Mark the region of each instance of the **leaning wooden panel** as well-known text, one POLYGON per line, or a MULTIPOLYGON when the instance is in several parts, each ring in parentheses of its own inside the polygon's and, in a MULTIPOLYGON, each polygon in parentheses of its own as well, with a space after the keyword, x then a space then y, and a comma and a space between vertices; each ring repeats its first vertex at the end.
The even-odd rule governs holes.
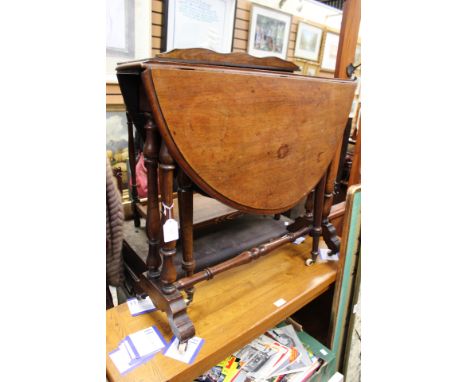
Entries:
POLYGON ((164 123, 158 126, 174 157, 179 159, 179 165, 187 172, 197 185, 210 195, 223 201, 234 208, 255 213, 275 213, 285 211, 298 203, 317 183, 327 168, 340 141, 355 91, 355 82, 332 80, 289 74, 283 74, 212 67, 192 67, 162 64, 154 64, 150 66, 152 84, 146 84, 147 89, 153 87, 157 104, 152 111, 159 114, 164 123))

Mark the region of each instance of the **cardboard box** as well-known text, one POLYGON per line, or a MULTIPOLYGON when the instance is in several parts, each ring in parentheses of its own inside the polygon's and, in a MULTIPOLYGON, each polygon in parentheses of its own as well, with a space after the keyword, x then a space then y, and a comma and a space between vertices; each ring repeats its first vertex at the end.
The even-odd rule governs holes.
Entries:
POLYGON ((307 382, 328 382, 336 372, 336 357, 333 352, 307 333, 303 331, 299 332, 296 332, 298 336, 303 343, 305 348, 325 361, 320 368, 307 382))

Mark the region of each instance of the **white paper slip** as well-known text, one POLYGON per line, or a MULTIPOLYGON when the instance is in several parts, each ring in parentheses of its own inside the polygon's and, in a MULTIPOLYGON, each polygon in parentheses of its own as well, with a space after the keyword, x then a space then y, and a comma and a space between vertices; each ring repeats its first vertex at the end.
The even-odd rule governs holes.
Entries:
POLYGON ((178 222, 174 219, 169 219, 164 223, 163 228, 163 232, 164 242, 168 243, 169 242, 176 240, 178 240, 179 236, 179 231, 178 222))
POLYGON ((319 255, 322 260, 333 261, 338 261, 339 259, 339 253, 335 254, 336 255, 329 256, 328 254, 330 250, 326 248, 319 248, 319 255))
POLYGON ((274 302, 274 304, 276 307, 280 307, 286 303, 286 302, 287 301, 282 298, 274 302))
POLYGON ((299 245, 300 244, 305 241, 305 237, 301 236, 302 237, 298 237, 295 241, 294 239, 293 244, 299 245))
POLYGON ((204 342, 204 339, 198 337, 194 337, 189 340, 187 345, 187 349, 183 352, 179 352, 178 345, 179 345, 179 341, 175 336, 171 341, 169 345, 163 354, 168 357, 178 360, 185 363, 190 364, 194 361, 204 342))
POLYGON ((156 308, 149 296, 148 296, 144 299, 140 299, 140 300, 134 297, 127 300, 127 304, 131 315, 135 316, 156 310, 156 308))
POLYGON ((117 349, 109 353, 109 356, 120 373, 123 374, 131 370, 141 364, 137 362, 132 364, 132 360, 129 354, 122 343, 117 349))
POLYGON ((164 349, 167 345, 163 337, 154 325, 153 326, 148 328, 144 329, 130 335, 126 339, 129 344, 137 358, 143 358, 150 355, 154 354, 164 349))

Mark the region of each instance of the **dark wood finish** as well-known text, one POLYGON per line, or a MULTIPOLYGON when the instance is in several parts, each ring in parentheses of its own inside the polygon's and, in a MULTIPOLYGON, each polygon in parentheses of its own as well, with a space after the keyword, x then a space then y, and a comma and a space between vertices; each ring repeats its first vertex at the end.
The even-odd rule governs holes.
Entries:
MULTIPOLYGON (((162 142, 159 157, 159 171, 161 187, 162 211, 162 228, 169 219, 174 219, 173 212, 173 194, 172 194, 175 165, 173 160, 167 149, 165 142, 162 142)), ((162 241, 161 246, 160 253, 163 259, 162 273, 161 274, 162 290, 167 294, 171 294, 176 290, 173 284, 176 280, 176 270, 173 261, 173 257, 176 253, 176 241, 172 241, 166 242, 163 233, 161 236, 162 241)))
POLYGON ((339 237, 340 236, 341 238, 342 232, 343 223, 343 219, 345 212, 345 201, 342 202, 337 204, 333 204, 329 218, 330 222, 332 223, 336 230, 339 237))
POLYGON ((156 64, 149 68, 151 76, 145 72, 143 79, 146 89, 152 93, 149 97, 160 132, 172 156, 187 175, 207 194, 236 209, 259 214, 272 214, 286 211, 298 203, 317 183, 328 166, 342 138, 354 94, 356 84, 352 82, 286 74, 274 76, 270 74, 213 68, 203 68, 196 70, 182 70, 178 66, 156 64))
POLYGON ((175 49, 166 53, 157 54, 154 58, 150 59, 144 60, 145 63, 167 62, 178 63, 193 65, 208 65, 223 66, 235 68, 243 68, 264 70, 290 72, 290 73, 301 70, 296 64, 276 57, 272 57, 258 58, 242 52, 229 53, 225 54, 202 48, 194 48, 192 49, 175 49))
POLYGON ((317 186, 314 196, 313 224, 313 228, 311 234, 313 238, 313 242, 311 254, 312 261, 315 262, 319 254, 319 242, 322 231, 321 226, 324 198, 324 194, 326 177, 324 175, 317 186))
POLYGON ((159 253, 160 249, 160 238, 161 224, 159 211, 158 194, 157 163, 158 150, 157 133, 155 124, 150 114, 146 114, 147 117, 145 126, 146 134, 146 139, 144 147, 144 159, 147 170, 148 184, 147 218, 146 223, 146 230, 149 244, 147 260, 146 262, 150 276, 155 277, 159 276, 159 269, 161 265, 161 258, 159 253))
POLYGON ((133 128, 133 122, 130 114, 127 110, 126 115, 127 120, 128 140, 128 150, 129 158, 130 172, 129 170, 132 185, 130 192, 132 211, 134 222, 135 227, 140 227, 140 217, 137 209, 137 205, 139 202, 136 180, 136 163, 135 148, 133 128))
MULTIPOLYGON (((337 58, 335 70, 335 78, 347 79, 346 68, 350 63, 353 63, 355 54, 358 37, 360 22, 360 10, 361 0, 347 0, 344 7, 343 14, 337 58)), ((328 177, 325 190, 325 198, 323 216, 322 229, 323 235, 328 247, 335 253, 339 252, 340 242, 335 229, 330 222, 328 217, 330 213, 333 202, 333 194, 335 190, 336 177, 340 160, 341 146, 342 142, 340 141, 336 150, 334 158, 328 172, 327 177, 328 177)))
MULTIPOLYGON (((178 178, 179 189, 178 192, 178 197, 180 212, 181 241, 183 257, 182 266, 185 271, 187 276, 189 277, 193 275, 195 267, 195 262, 193 256, 193 193, 191 180, 180 170, 178 178)), ((193 286, 185 289, 188 296, 188 301, 191 302, 193 298, 194 290, 193 286)))
POLYGON ((175 288, 169 291, 167 284, 163 283, 162 279, 149 278, 145 275, 143 275, 140 280, 139 287, 145 291, 155 303, 157 307, 166 313, 172 332, 181 342, 185 342, 195 335, 195 328, 187 313, 187 306, 181 293, 175 288))
POLYGON ((358 125, 356 142, 354 152, 348 183, 348 186, 350 186, 361 183, 361 136, 360 119, 359 117, 358 125))
POLYGON ((178 280, 175 285, 179 289, 185 289, 190 288, 197 283, 206 280, 212 279, 215 275, 248 263, 261 257, 267 254, 286 243, 296 240, 298 237, 306 235, 310 232, 310 228, 307 227, 293 233, 288 233, 281 237, 275 240, 273 240, 260 246, 244 252, 237 256, 231 259, 197 273, 191 277, 186 277, 178 280))
POLYGON ((294 223, 288 226, 287 228, 289 232, 294 232, 304 227, 311 225, 313 221, 313 216, 314 198, 315 188, 307 196, 304 207, 305 211, 304 216, 300 216, 296 218, 294 223))
MULTIPOLYGON (((343 172, 345 164, 345 161, 347 153, 348 144, 352 127, 353 122, 353 118, 348 118, 348 120, 344 131, 343 136, 341 147, 340 156, 337 173, 336 180, 336 184, 340 184, 342 182, 343 178, 343 172)), ((339 191, 335 189, 335 194, 339 191)))
MULTIPOLYGON (((156 167, 155 151, 159 145, 159 187, 163 212, 159 224, 150 224, 148 234, 155 249, 157 244, 163 261, 160 276, 154 271, 141 279, 143 287, 161 309, 166 312, 173 332, 181 341, 186 341, 195 333, 186 311, 187 305, 179 290, 187 290, 190 302, 194 285, 215 275, 250 262, 299 237, 313 232, 312 259, 317 256, 322 216, 326 171, 340 143, 353 98, 356 85, 353 81, 319 78, 291 74, 282 60, 267 58, 260 59, 242 55, 222 55, 201 50, 177 51, 151 59, 119 65, 117 69, 123 96, 132 116, 147 114, 145 152, 149 165, 156 167), (235 209, 259 215, 281 213, 291 208, 307 195, 305 215, 296 229, 195 274, 193 250, 193 203, 192 184, 210 196, 235 209), (181 238, 186 276, 178 280, 174 260, 176 252, 176 240, 165 242, 162 232, 168 218, 174 219, 173 179, 176 169, 179 175, 179 217, 181 224, 181 238), (269 70, 259 70, 259 65, 269 70)), ((155 220, 158 215, 158 184, 155 173, 148 167, 148 197, 150 201, 147 218, 155 220)), ((152 251, 148 259, 154 259, 152 251)))

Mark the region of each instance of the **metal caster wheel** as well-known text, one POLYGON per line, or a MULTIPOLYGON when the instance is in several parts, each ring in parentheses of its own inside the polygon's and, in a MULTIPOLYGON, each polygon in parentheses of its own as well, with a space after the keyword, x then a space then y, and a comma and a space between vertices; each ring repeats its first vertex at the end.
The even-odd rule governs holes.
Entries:
POLYGON ((309 258, 305 261, 305 265, 307 266, 311 266, 314 262, 311 258, 309 258))

